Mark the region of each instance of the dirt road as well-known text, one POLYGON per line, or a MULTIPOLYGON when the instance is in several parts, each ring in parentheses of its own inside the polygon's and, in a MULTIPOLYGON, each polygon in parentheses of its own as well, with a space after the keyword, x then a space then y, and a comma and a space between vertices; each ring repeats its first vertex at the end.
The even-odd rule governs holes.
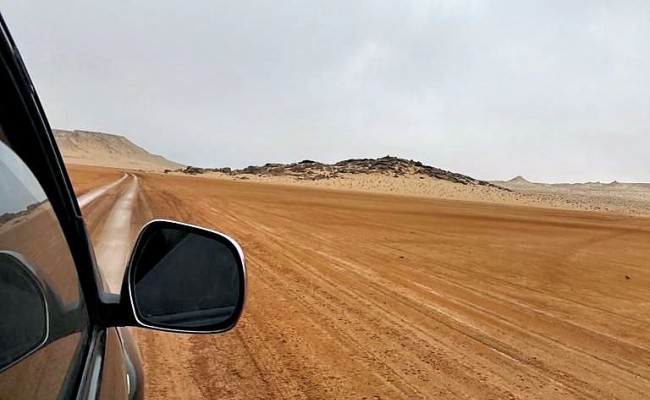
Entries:
MULTIPOLYGON (((645 398, 650 389, 650 219, 599 214, 367 194, 162 175, 138 174, 138 189, 132 202, 131 239, 138 225, 152 217, 172 218, 217 229, 237 239, 244 248, 249 268, 250 297, 243 320, 235 331, 219 336, 177 335, 137 330, 145 365, 149 398, 468 398, 491 399, 518 398, 645 398)), ((84 208, 94 240, 99 240, 113 207, 130 192, 127 178, 84 208)), ((72 169, 79 192, 87 192, 95 181, 104 185, 120 178, 119 171, 72 169)))

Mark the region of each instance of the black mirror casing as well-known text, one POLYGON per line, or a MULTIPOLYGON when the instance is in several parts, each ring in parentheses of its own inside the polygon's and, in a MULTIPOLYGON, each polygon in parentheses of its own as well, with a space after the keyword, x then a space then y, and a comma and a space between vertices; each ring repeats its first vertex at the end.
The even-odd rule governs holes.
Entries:
POLYGON ((219 333, 228 331, 236 325, 243 312, 246 298, 246 270, 243 252, 237 242, 224 234, 192 225, 166 220, 153 220, 143 227, 137 240, 125 274, 120 303, 120 322, 109 321, 109 325, 129 325, 181 333, 219 333))
POLYGON ((46 291, 46 284, 36 271, 20 254, 9 251, 0 251, 0 287, 3 293, 2 306, 0 306, 0 372, 12 366, 39 349, 46 344, 51 334, 50 329, 49 306, 46 291))

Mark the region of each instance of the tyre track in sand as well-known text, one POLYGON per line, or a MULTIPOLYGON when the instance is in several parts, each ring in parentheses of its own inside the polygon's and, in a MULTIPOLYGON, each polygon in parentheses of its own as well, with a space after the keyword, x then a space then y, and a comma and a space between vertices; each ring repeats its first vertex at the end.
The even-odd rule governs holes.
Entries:
POLYGON ((137 198, 138 184, 138 177, 130 174, 129 181, 121 195, 116 200, 99 234, 95 235, 94 246, 98 265, 103 277, 106 290, 112 293, 120 293, 122 282, 134 235, 132 231, 132 217, 137 198))
MULTIPOLYGON (((606 354, 614 344, 622 354, 609 361, 598 354, 586 353, 580 348, 561 342, 572 338, 566 336, 555 339, 546 332, 539 334, 520 324, 514 323, 502 318, 495 312, 479 305, 485 303, 485 298, 472 298, 468 301, 458 297, 447 287, 442 290, 447 296, 432 295, 432 290, 426 286, 423 297, 422 285, 412 276, 400 276, 392 270, 384 271, 384 278, 389 277, 393 279, 376 278, 368 268, 364 268, 362 263, 352 263, 318 250, 302 247, 300 253, 305 256, 313 252, 318 252, 320 257, 331 260, 330 265, 339 265, 343 267, 337 269, 348 271, 356 276, 346 285, 333 286, 335 291, 342 292, 355 281, 366 280, 377 294, 369 293, 366 298, 388 297, 392 299, 390 310, 377 303, 368 306, 390 314, 405 306, 404 312, 419 312, 453 329, 460 334, 468 337, 498 352, 507 359, 515 360, 516 364, 513 368, 531 368, 550 381, 566 387, 580 387, 590 397, 606 398, 606 393, 592 392, 595 383, 607 377, 595 374, 589 382, 572 379, 561 372, 541 362, 531 362, 525 358, 520 351, 496 339, 507 332, 510 336, 515 330, 529 348, 527 352, 531 353, 535 348, 540 358, 549 358, 547 349, 556 347, 575 354, 578 358, 570 361, 574 369, 582 369, 582 375, 591 375, 590 369, 594 362, 605 362, 620 373, 608 377, 617 380, 634 394, 634 389, 624 383, 637 378, 647 382, 648 367, 628 363, 624 357, 632 357, 639 351, 646 355, 650 354, 646 349, 600 333, 591 331, 581 334, 583 339, 590 334, 599 335, 585 347, 603 347, 606 354), (420 300, 427 297, 436 307, 429 307, 420 300), (475 321, 470 323, 466 317, 470 317, 475 321), (643 373, 638 373, 633 369, 640 369, 643 373), (465 319, 458 319, 461 314, 465 319)), ((512 310, 512 304, 497 304, 492 299, 491 306, 511 313, 518 312, 519 305, 512 310)), ((555 319, 545 327, 553 331, 558 322, 569 324, 568 329, 575 331, 577 327, 569 321, 555 319)), ((301 247, 299 239, 283 241, 301 247)), ((422 335, 431 330, 431 325, 420 329, 422 335)), ((302 266, 309 265, 309 258, 302 257, 302 266)), ((284 248, 275 253, 287 254, 291 248, 284 248)), ((257 223, 256 229, 264 231, 264 225, 257 223)), ((372 261, 372 256, 364 255, 367 261, 372 261)), ((417 327, 419 323, 412 323, 411 329, 417 327)), ((336 246, 340 250, 345 244, 341 243, 336 246)), ((274 241, 272 237, 267 237, 268 242, 274 241)), ((466 297, 473 292, 461 294, 466 297)), ((417 322, 423 318, 412 318, 417 322)), ((488 368, 487 370, 497 370, 500 368, 488 368)), ((459 338, 452 345, 460 343, 459 338)), ((283 272, 291 275, 291 270, 283 272)), ((300 282, 299 278, 292 283, 300 282)), ((314 277, 308 281, 316 281, 314 277)), ((405 326, 405 332, 410 328, 405 326)), ((319 239, 320 244, 325 240, 319 239)))
POLYGON ((132 228, 134 210, 138 202, 138 176, 126 172, 120 179, 90 191, 78 197, 78 202, 81 208, 88 226, 92 241, 98 266, 103 279, 104 289, 112 293, 119 293, 126 264, 135 234, 132 228))

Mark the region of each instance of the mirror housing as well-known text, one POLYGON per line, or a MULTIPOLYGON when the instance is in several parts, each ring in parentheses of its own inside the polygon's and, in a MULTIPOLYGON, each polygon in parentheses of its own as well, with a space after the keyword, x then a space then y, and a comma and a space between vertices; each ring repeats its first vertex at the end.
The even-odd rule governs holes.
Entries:
POLYGON ((37 275, 35 271, 20 254, 8 251, 0 251, 0 287, 3 297, 0 307, 0 372, 10 367, 42 347, 47 342, 50 334, 49 308, 44 283, 37 275))
POLYGON ((180 333, 218 333, 228 331, 235 326, 242 314, 246 297, 246 270, 243 252, 237 242, 225 235, 218 232, 187 224, 166 220, 153 220, 143 227, 138 237, 125 274, 120 303, 121 314, 128 312, 133 314, 125 323, 108 325, 130 325, 180 333))

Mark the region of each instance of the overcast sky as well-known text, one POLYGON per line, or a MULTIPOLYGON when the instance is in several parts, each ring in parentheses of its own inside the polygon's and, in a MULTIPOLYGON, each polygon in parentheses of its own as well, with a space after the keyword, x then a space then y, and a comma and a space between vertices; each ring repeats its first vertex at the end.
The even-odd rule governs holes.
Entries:
POLYGON ((353 157, 399 156, 484 179, 507 179, 520 174, 534 181, 650 181, 650 1, 331 1, 102 1, 50 1, 0 0, 0 7, 34 82, 53 128, 94 130, 124 135, 145 148, 173 160, 197 166, 241 166, 308 159, 330 162, 353 157))

